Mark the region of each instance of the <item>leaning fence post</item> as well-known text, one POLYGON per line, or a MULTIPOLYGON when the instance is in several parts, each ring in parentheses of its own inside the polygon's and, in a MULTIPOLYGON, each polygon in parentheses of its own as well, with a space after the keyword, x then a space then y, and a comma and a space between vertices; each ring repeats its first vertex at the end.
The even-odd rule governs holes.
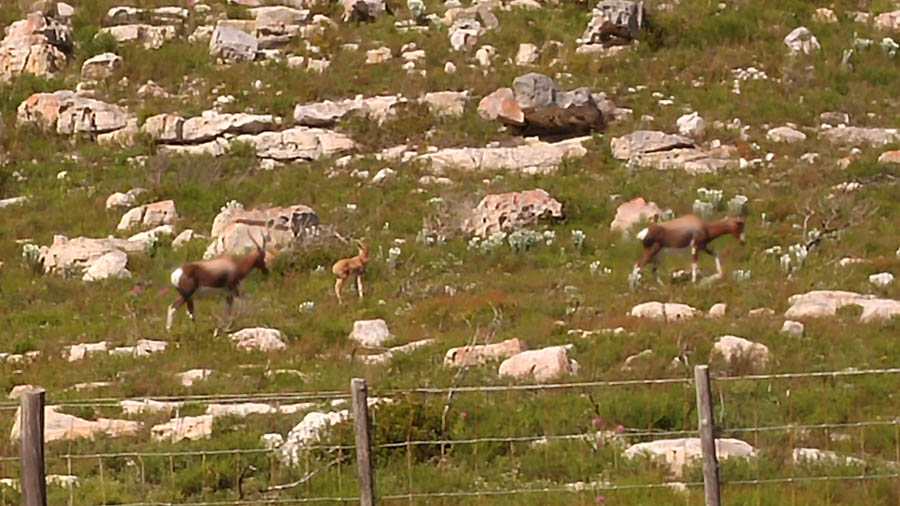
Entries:
POLYGON ((369 421, 367 398, 367 385, 365 380, 361 378, 353 378, 351 382, 353 411, 355 426, 355 436, 357 465, 359 478, 360 506, 374 506, 375 501, 373 473, 370 454, 370 444, 369 421))
POLYGON ((699 430, 701 442, 705 498, 705 506, 720 506, 720 496, 719 469, 715 443, 713 410, 708 365, 697 365, 694 370, 699 424, 699 430))
POLYGON ((20 454, 22 505, 27 506, 47 506, 44 461, 44 418, 45 390, 41 388, 29 388, 20 394, 20 454))

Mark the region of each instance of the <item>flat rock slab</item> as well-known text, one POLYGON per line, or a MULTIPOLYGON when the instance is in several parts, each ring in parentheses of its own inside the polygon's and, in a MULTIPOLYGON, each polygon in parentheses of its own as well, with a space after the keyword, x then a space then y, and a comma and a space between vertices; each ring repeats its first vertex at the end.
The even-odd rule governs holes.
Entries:
POLYGON ((862 313, 859 321, 865 323, 888 319, 900 315, 900 301, 880 298, 870 295, 864 295, 854 292, 831 290, 815 290, 802 294, 798 294, 790 297, 788 301, 792 306, 784 313, 786 318, 798 320, 810 318, 833 317, 841 307, 855 305, 862 307, 862 313))
POLYGON ((57 234, 51 246, 44 246, 40 248, 39 260, 43 266, 44 272, 50 274, 64 275, 73 271, 80 271, 89 269, 92 264, 108 253, 115 251, 127 253, 143 252, 145 245, 141 242, 110 238, 102 239, 86 238, 82 237, 71 239, 57 234))
POLYGON ((446 352, 443 364, 448 367, 458 367, 482 365, 488 362, 505 359, 526 351, 527 347, 518 338, 512 338, 499 343, 483 345, 475 345, 452 348, 446 352))
POLYGON ((214 417, 211 415, 202 415, 198 416, 190 416, 174 418, 168 422, 162 424, 154 425, 151 429, 152 438, 156 441, 162 441, 174 443, 184 439, 195 440, 204 439, 210 437, 212 433, 214 417))
POLYGON ((670 322, 692 318, 702 314, 700 311, 686 304, 674 303, 663 303, 652 301, 633 306, 629 315, 640 318, 646 318, 670 322))
POLYGON ((853 127, 838 127, 820 131, 818 137, 833 144, 848 145, 862 145, 879 146, 900 141, 900 129, 894 128, 875 128, 853 127))
POLYGON ((62 135, 70 135, 78 133, 107 133, 124 128, 133 117, 128 111, 121 107, 78 95, 74 91, 63 90, 51 93, 37 93, 32 95, 18 106, 16 124, 34 124, 46 131, 55 132, 62 135))
MULTIPOLYGON (((71 415, 59 412, 60 406, 46 406, 44 412, 44 442, 50 442, 60 440, 67 440, 83 438, 92 438, 97 435, 101 434, 111 437, 134 436, 141 430, 142 424, 134 421, 100 418, 94 421, 84 419, 71 415)), ((16 411, 16 420, 10 432, 10 441, 18 441, 20 437, 20 430, 21 408, 16 411)))
POLYGON ((553 172, 566 158, 579 158, 585 156, 587 152, 582 143, 591 137, 580 137, 554 143, 532 140, 521 145, 511 147, 455 148, 446 149, 420 155, 419 160, 430 163, 432 169, 438 171, 452 168, 472 171, 479 170, 502 170, 532 174, 544 174, 553 172))
MULTIPOLYGON (((699 438, 678 438, 659 440, 635 444, 625 450, 624 455, 628 458, 644 456, 660 460, 668 466, 673 475, 678 476, 683 475, 684 467, 692 462, 700 459, 702 455, 701 442, 699 438)), ((746 458, 755 456, 755 451, 752 446, 741 440, 729 438, 717 438, 715 441, 717 457, 721 460, 738 457, 746 458)))
POLYGON ((625 160, 637 155, 672 150, 678 148, 694 148, 695 144, 693 140, 685 136, 670 134, 658 131, 639 130, 623 136, 613 138, 610 143, 613 156, 618 159, 625 160))

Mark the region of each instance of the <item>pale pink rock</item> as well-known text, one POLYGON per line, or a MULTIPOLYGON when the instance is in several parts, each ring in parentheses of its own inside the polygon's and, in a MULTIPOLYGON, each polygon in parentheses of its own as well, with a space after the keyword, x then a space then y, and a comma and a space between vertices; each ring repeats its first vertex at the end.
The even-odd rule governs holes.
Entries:
POLYGON ((157 227, 163 225, 173 225, 179 218, 175 205, 174 200, 165 200, 137 207, 130 210, 123 215, 117 227, 117 230, 124 231, 140 225, 148 227, 157 227))
POLYGON ((121 71, 124 65, 124 60, 116 54, 107 52, 92 57, 88 59, 83 63, 81 73, 81 79, 84 81, 99 81, 108 78, 121 71))
MULTIPOLYGON (((96 435, 101 434, 111 437, 134 436, 141 430, 142 424, 134 421, 100 418, 94 421, 83 419, 72 415, 61 413, 58 406, 46 406, 44 413, 44 442, 50 442, 60 440, 66 440, 82 438, 92 438, 96 435)), ((10 432, 10 441, 16 441, 20 440, 20 431, 21 407, 16 414, 16 420, 10 432)))
POLYGON ((235 333, 228 335, 237 348, 241 350, 248 351, 256 350, 265 352, 281 350, 287 347, 282 339, 283 335, 280 330, 260 327, 243 329, 235 333))
POLYGON ((450 367, 461 367, 479 365, 485 364, 489 361, 499 360, 508 358, 527 350, 527 348, 518 338, 512 338, 499 343, 483 345, 464 346, 460 347, 452 348, 446 352, 444 359, 444 365, 450 367))
POLYGON ((43 267, 45 273, 62 275, 73 270, 78 271, 88 269, 91 264, 107 253, 113 251, 118 250, 128 253, 144 251, 144 244, 127 240, 110 238, 105 239, 79 238, 69 239, 65 236, 57 235, 50 246, 41 246, 39 260, 43 267))
POLYGON ((567 158, 580 158, 588 153, 581 143, 590 137, 580 137, 552 143, 535 140, 527 140, 525 144, 509 147, 463 148, 449 148, 421 155, 417 159, 431 164, 431 168, 438 171, 453 168, 465 170, 499 170, 516 171, 526 174, 545 174, 553 172, 561 162, 567 158))
POLYGON ((204 254, 204 258, 211 258, 224 254, 241 254, 252 250, 267 237, 267 248, 279 250, 290 248, 293 243, 314 232, 319 224, 319 219, 314 210, 307 206, 298 204, 291 206, 246 210, 239 205, 225 207, 214 219, 210 235, 214 239, 204 254))
POLYGON ((372 320, 363 320, 355 321, 353 325, 353 329, 348 338, 353 341, 364 347, 375 348, 383 346, 384 343, 392 337, 392 336, 385 321, 381 319, 374 319, 372 320))
MULTIPOLYGON (((675 439, 666 439, 634 444, 625 450, 624 454, 628 459, 644 456, 659 460, 668 466, 671 473, 676 476, 681 476, 686 465, 701 458, 702 454, 700 438, 679 438, 675 439)), ((744 458, 756 456, 754 448, 746 442, 737 439, 725 438, 717 438, 715 441, 717 457, 721 460, 732 458, 744 458)))
POLYGON ((462 226, 463 231, 477 236, 486 237, 501 230, 516 230, 535 223, 542 219, 559 219, 564 217, 561 203, 549 195, 545 190, 539 188, 532 190, 489 195, 485 196, 462 226))
POLYGON ((192 369, 175 375, 183 387, 191 387, 195 383, 199 381, 204 381, 214 372, 209 369, 192 369))
POLYGON ((736 336, 726 335, 719 338, 714 345, 713 349, 710 354, 711 358, 716 355, 721 356, 725 361, 730 363, 742 359, 748 359, 754 367, 764 367, 768 362, 770 358, 769 348, 762 344, 758 343, 736 336))
POLYGON ((785 317, 792 319, 817 318, 834 316, 840 308, 849 305, 857 305, 863 309, 859 322, 866 323, 891 318, 900 314, 900 302, 892 299, 882 299, 869 295, 864 295, 853 292, 830 290, 816 290, 792 296, 788 300, 791 306, 785 313, 785 317))
POLYGON ((16 124, 35 124, 44 130, 64 135, 79 133, 106 133, 126 127, 133 116, 124 108, 97 100, 81 96, 71 91, 63 90, 52 93, 37 93, 32 95, 18 106, 16 124))
POLYGON ((624 232, 629 230, 636 224, 646 223, 648 219, 658 217, 662 212, 655 202, 647 202, 643 197, 638 197, 618 206, 615 217, 610 226, 611 230, 624 232))
POLYGON ((213 415, 206 415, 179 417, 162 424, 154 425, 151 429, 152 438, 156 441, 162 441, 175 443, 184 439, 195 440, 211 437, 214 418, 213 415))
POLYGON ((0 82, 6 82, 21 74, 30 74, 42 77, 51 77, 64 67, 67 61, 67 53, 71 48, 71 29, 68 25, 47 17, 40 10, 28 14, 26 19, 16 21, 5 28, 5 37, 0 43, 0 82))
POLYGON ((500 365, 498 372, 499 376, 509 376, 519 380, 529 380, 541 383, 551 381, 567 375, 576 373, 579 367, 578 363, 568 357, 568 346, 553 346, 535 350, 525 351, 515 355, 503 361, 500 365))
POLYGON ((708 312, 708 316, 712 318, 716 318, 725 317, 727 309, 727 304, 723 303, 717 303, 712 306, 708 312))
POLYGON ((689 319, 702 314, 697 310, 689 305, 678 303, 663 303, 652 301, 633 306, 629 315, 640 318, 646 318, 665 321, 668 322, 689 319))
POLYGON ((503 87, 484 97, 479 103, 477 111, 482 118, 489 120, 500 118, 512 124, 521 125, 525 125, 525 115, 522 109, 516 101, 514 95, 512 88, 503 87))

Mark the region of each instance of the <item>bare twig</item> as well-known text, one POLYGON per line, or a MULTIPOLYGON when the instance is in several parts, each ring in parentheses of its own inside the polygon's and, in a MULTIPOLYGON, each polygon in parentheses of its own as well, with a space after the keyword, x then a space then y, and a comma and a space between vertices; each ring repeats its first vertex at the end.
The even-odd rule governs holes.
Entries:
POLYGON ((260 490, 261 493, 271 492, 284 490, 296 487, 305 483, 311 479, 312 477, 321 472, 348 458, 348 455, 344 455, 333 460, 324 466, 309 472, 297 480, 286 484, 276 485, 260 490))
MULTIPOLYGON (((469 367, 467 363, 463 363, 457 371, 455 375, 444 406, 441 419, 441 431, 442 439, 446 439, 446 428, 447 416, 451 407, 455 391, 454 388, 460 383, 469 367)), ((494 316, 485 337, 485 344, 489 344, 495 334, 502 324, 502 313, 499 309, 492 305, 494 316)), ((471 342, 469 345, 470 348, 475 345, 480 333, 480 327, 478 327, 473 334, 471 342)), ((445 462, 445 451, 446 445, 443 441, 440 446, 441 458, 441 462, 445 462)))

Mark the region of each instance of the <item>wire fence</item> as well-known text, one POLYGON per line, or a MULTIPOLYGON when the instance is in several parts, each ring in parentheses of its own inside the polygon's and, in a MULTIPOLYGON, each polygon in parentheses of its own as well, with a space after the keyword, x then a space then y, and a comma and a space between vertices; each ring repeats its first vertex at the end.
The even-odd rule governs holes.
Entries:
MULTIPOLYGON (((697 502, 702 484, 695 466, 626 459, 630 445, 655 440, 699 437, 694 414, 692 377, 523 385, 478 385, 454 387, 375 390, 371 396, 397 402, 414 397, 435 400, 454 394, 473 394, 482 411, 511 411, 516 402, 525 399, 536 404, 574 393, 579 402, 618 387, 638 393, 656 387, 686 403, 684 421, 665 428, 590 427, 585 430, 555 431, 553 421, 566 415, 565 411, 545 413, 547 430, 520 435, 515 424, 493 423, 482 429, 490 435, 474 434, 442 426, 432 437, 414 437, 412 418, 404 438, 390 438, 398 432, 379 432, 381 407, 374 409, 376 473, 380 501, 409 502, 484 500, 575 495, 582 504, 595 494, 655 493, 667 498, 683 496, 685 503, 697 502), (520 476, 512 478, 492 468, 492 457, 515 462, 520 476), (643 472, 649 467, 669 476, 673 481, 650 481, 643 472), (449 479, 443 488, 432 478, 439 474, 449 479), (453 478, 449 470, 465 478, 453 478)), ((854 388, 853 379, 898 375, 898 368, 724 376, 713 379, 717 437, 753 437, 748 459, 721 458, 725 493, 741 494, 749 486, 759 494, 768 487, 789 487, 793 502, 798 494, 831 494, 831 483, 859 484, 866 493, 887 493, 894 502, 900 502, 900 413, 897 402, 884 402, 880 414, 869 408, 857 420, 846 420, 848 410, 842 408, 837 419, 801 424, 797 397, 808 381, 827 382, 835 390, 854 388), (893 481, 893 487, 870 487, 867 483, 893 481), (773 382, 787 382, 774 393, 773 382)), ((74 476, 91 487, 69 485, 57 493, 71 504, 88 504, 82 494, 90 488, 96 504, 151 505, 278 504, 357 502, 352 432, 340 423, 300 447, 293 461, 285 461, 284 447, 188 448, 177 451, 89 451, 91 442, 50 443, 46 457, 48 472, 74 476), (137 492, 122 495, 122 487, 136 486, 137 492)), ((193 405, 308 402, 310 410, 324 403, 350 399, 346 391, 149 397, 155 401, 193 405)), ((121 406, 123 402, 147 399, 104 398, 54 401, 55 406, 98 408, 121 406)), ((0 477, 15 477, 18 459, 13 455, 1 455, 0 477)), ((671 447, 689 463, 694 453, 689 440, 671 447)), ((14 504, 16 494, 0 480, 0 504, 14 504)), ((892 378, 874 384, 896 391, 897 382, 892 378)), ((6 402, 0 410, 9 411, 18 407, 6 402)))

